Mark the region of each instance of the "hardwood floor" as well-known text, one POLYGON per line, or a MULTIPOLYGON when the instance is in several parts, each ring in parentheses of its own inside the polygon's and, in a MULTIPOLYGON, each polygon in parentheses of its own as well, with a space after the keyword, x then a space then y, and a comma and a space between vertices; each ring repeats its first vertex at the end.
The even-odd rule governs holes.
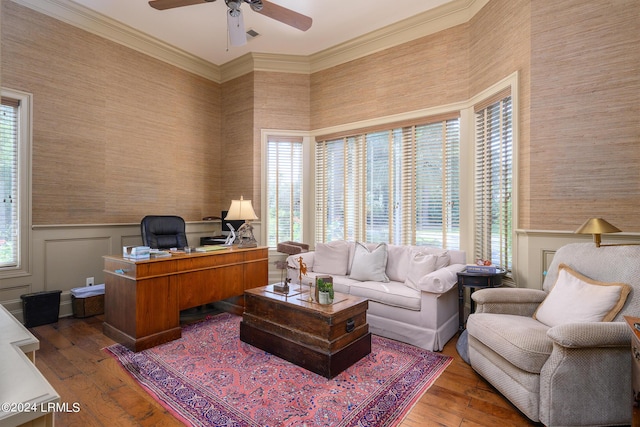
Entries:
MULTIPOLYGON (((86 319, 62 318, 56 323, 29 329, 40 341, 40 349, 36 354, 36 365, 60 395, 62 403, 68 403, 71 410, 76 401, 81 409, 77 412, 57 412, 55 418, 56 426, 178 426, 183 425, 152 398, 102 349, 114 343, 102 333, 103 316, 95 316, 86 319)), ((458 355, 455 346, 458 337, 454 337, 446 346, 442 353, 454 357, 453 362, 424 395, 400 425, 400 427, 450 426, 538 426, 525 417, 493 388, 473 371, 458 355)))

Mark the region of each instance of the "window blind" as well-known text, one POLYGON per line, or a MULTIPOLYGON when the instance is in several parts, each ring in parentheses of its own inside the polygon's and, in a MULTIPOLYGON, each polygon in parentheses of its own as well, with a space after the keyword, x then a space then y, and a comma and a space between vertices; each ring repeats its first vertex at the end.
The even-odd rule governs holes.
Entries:
POLYGON ((0 184, 1 188, 0 201, 0 268, 19 266, 19 232, 20 228, 19 217, 19 181, 18 176, 19 154, 19 101, 2 97, 0 107, 0 184))
POLYGON ((276 247, 278 242, 290 240, 302 241, 302 220, 303 150, 303 143, 302 138, 268 136, 267 141, 267 160, 266 165, 267 173, 267 244, 271 247, 276 247))
POLYGON ((511 272, 512 266, 512 252, 513 212, 512 199, 513 165, 512 102, 510 92, 501 92, 502 99, 491 98, 492 103, 483 102, 474 108, 476 120, 475 210, 475 223, 474 252, 477 259, 489 260, 511 272))
POLYGON ((457 113, 394 124, 388 129, 372 128, 364 129, 365 133, 353 135, 353 131, 325 136, 326 140, 319 140, 316 147, 316 241, 329 241, 339 239, 406 244, 435 245, 452 248, 459 248, 459 121, 457 113))

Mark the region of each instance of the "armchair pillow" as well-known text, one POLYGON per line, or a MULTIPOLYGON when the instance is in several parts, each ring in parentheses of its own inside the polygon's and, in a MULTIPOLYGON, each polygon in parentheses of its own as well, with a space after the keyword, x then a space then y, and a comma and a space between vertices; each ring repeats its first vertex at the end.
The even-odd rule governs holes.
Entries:
POLYGON ((575 271, 565 264, 560 264, 558 277, 552 289, 533 315, 535 319, 546 325, 551 327, 567 323, 612 321, 622 308, 631 289, 628 284, 620 283, 610 283, 600 282, 589 278, 575 271))
POLYGON ((370 251, 366 246, 359 242, 356 242, 353 260, 349 277, 351 279, 363 281, 389 282, 389 278, 386 274, 387 254, 387 245, 384 243, 378 244, 376 248, 370 251))

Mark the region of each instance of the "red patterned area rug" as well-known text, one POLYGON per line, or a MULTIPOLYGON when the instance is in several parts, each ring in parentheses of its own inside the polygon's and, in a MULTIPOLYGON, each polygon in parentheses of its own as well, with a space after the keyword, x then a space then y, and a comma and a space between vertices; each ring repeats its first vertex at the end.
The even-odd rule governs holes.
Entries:
POLYGON ((449 357, 373 335, 371 354, 330 380, 240 341, 239 336, 240 316, 223 313, 183 328, 182 338, 135 354, 118 343, 106 348, 139 383, 157 400, 185 424, 196 426, 252 427, 281 426, 313 427, 326 426, 390 427, 398 425, 422 395, 453 360, 449 357))

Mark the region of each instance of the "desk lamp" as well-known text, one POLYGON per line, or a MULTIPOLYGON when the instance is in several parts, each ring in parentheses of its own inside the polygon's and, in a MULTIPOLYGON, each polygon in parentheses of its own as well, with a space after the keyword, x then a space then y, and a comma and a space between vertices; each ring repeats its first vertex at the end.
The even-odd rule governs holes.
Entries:
POLYGON ((238 235, 240 242, 238 246, 240 248, 252 248, 257 247, 257 242, 253 233, 253 226, 251 226, 250 221, 258 219, 252 206, 251 200, 246 200, 241 196, 241 200, 232 200, 232 201, 225 219, 228 220, 244 220, 245 222, 238 230, 238 235))

